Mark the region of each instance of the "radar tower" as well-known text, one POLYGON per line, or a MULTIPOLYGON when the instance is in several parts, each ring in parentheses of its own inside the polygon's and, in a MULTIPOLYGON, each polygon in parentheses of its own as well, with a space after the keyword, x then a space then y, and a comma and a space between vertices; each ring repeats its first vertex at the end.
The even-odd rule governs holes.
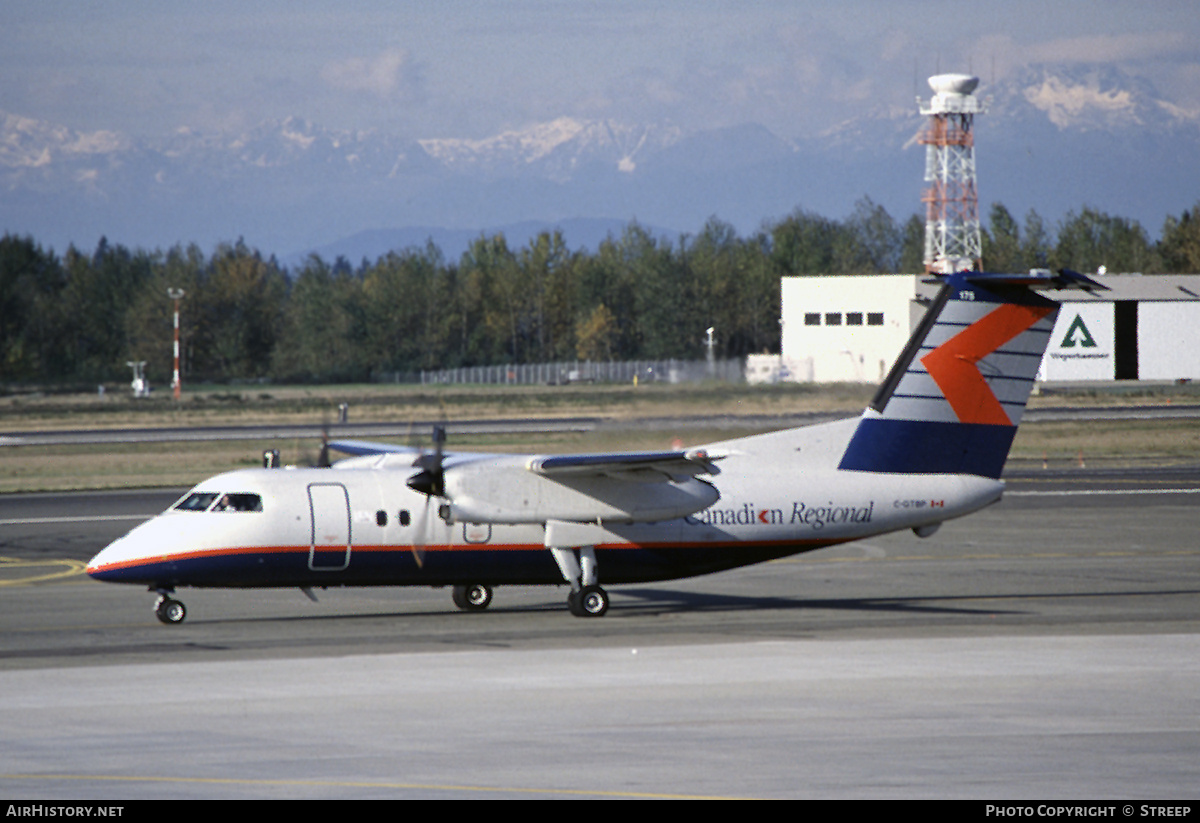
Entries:
POLYGON ((939 74, 928 79, 935 95, 927 102, 918 97, 919 113, 929 118, 927 127, 920 134, 918 142, 926 146, 925 190, 922 197, 926 210, 924 262, 928 273, 950 273, 981 268, 981 233, 978 212, 973 127, 974 115, 986 111, 985 104, 973 96, 980 78, 962 74, 939 74))

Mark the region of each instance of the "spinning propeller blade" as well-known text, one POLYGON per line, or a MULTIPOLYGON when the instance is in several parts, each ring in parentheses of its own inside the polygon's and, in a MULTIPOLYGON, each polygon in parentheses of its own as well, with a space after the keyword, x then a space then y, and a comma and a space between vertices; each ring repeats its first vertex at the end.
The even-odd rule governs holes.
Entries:
POLYGON ((433 438, 435 450, 433 454, 421 454, 412 464, 421 470, 407 479, 406 483, 409 487, 429 497, 435 496, 442 497, 445 493, 443 459, 443 447, 446 437, 445 428, 440 425, 435 425, 433 431, 433 438))
POLYGON ((443 448, 446 437, 445 427, 439 424, 434 426, 432 438, 434 443, 434 450, 432 454, 424 453, 418 456, 413 464, 419 471, 407 479, 406 485, 426 496, 425 504, 416 530, 417 538, 413 546, 413 554, 418 566, 423 568, 424 552, 423 545, 426 538, 429 511, 433 497, 443 497, 445 492, 443 458, 443 448))
POLYGON ((329 439, 329 422, 327 414, 322 422, 320 442, 321 444, 316 454, 314 455, 310 444, 303 445, 298 448, 299 453, 298 458, 300 464, 313 468, 327 468, 331 467, 329 439))

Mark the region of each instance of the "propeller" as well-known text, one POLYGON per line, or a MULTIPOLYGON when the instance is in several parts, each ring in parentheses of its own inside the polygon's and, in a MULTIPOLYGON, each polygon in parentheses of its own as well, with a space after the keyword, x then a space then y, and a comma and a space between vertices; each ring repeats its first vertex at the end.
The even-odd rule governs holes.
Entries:
POLYGON ((408 478, 406 484, 411 488, 429 497, 442 497, 445 493, 445 481, 443 461, 443 449, 446 436, 444 425, 434 425, 433 432, 434 452, 431 454, 423 453, 414 460, 413 466, 421 470, 408 478))
POLYGON ((306 465, 312 468, 327 468, 331 467, 329 440, 329 422, 327 415, 322 423, 319 452, 314 456, 310 445, 300 448, 300 465, 306 465))
POLYGON ((418 567, 423 567, 424 554, 423 541, 425 540, 430 508, 434 497, 443 497, 445 492, 445 482, 443 460, 446 434, 444 426, 438 424, 433 427, 432 437, 434 444, 434 453, 423 453, 414 460, 413 466, 421 470, 409 477, 406 482, 409 487, 427 497, 416 529, 417 539, 414 543, 412 551, 418 567))
POLYGON ((328 429, 326 425, 322 427, 321 445, 316 466, 320 468, 329 468, 331 464, 329 453, 329 444, 328 429))

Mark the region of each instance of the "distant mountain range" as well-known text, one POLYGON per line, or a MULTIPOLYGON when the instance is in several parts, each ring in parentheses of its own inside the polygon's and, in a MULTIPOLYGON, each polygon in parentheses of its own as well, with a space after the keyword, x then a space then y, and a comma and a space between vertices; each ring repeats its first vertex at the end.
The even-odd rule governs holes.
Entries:
MULTIPOLYGON (((86 133, 0 111, 0 230, 27 235, 61 252, 69 243, 88 250, 104 235, 110 242, 153 249, 194 242, 206 247, 234 239, 293 263, 313 252, 358 263, 392 249, 434 241, 453 260, 480 233, 503 230, 516 247, 543 229, 560 227, 571 246, 591 248, 634 220, 664 235, 695 233, 713 216, 746 233, 799 209, 842 219, 864 195, 886 208, 898 222, 919 211, 925 150, 914 139, 923 124, 913 100, 838 125, 816 138, 789 141, 756 124, 688 133, 672 125, 563 118, 479 140, 440 138, 405 140, 384 133, 339 131, 294 118, 262 124, 245 134, 200 134, 184 130, 156 140, 104 131, 86 133)), ((1200 117, 1164 101, 1147 82, 1116 71, 1039 66, 978 93, 990 106, 976 121, 977 162, 982 216, 993 201, 1003 202, 1018 219, 1034 208, 1050 223, 1086 205, 1139 221, 1156 238, 1166 215, 1178 213, 1200 201, 1200 117)))

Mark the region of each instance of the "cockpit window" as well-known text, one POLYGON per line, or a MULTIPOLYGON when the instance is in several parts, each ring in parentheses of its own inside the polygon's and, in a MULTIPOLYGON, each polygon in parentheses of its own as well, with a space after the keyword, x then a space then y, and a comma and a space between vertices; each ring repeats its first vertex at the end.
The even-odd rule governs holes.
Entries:
POLYGON ((183 511, 206 511, 219 494, 211 492, 193 492, 178 503, 174 508, 183 511))
POLYGON ((260 495, 248 493, 228 493, 224 494, 213 492, 193 492, 177 504, 174 508, 181 511, 200 511, 227 512, 262 512, 262 500, 260 495))
POLYGON ((213 510, 219 512, 224 511, 247 512, 262 512, 262 501, 260 495, 245 493, 231 493, 223 495, 217 502, 213 510))

